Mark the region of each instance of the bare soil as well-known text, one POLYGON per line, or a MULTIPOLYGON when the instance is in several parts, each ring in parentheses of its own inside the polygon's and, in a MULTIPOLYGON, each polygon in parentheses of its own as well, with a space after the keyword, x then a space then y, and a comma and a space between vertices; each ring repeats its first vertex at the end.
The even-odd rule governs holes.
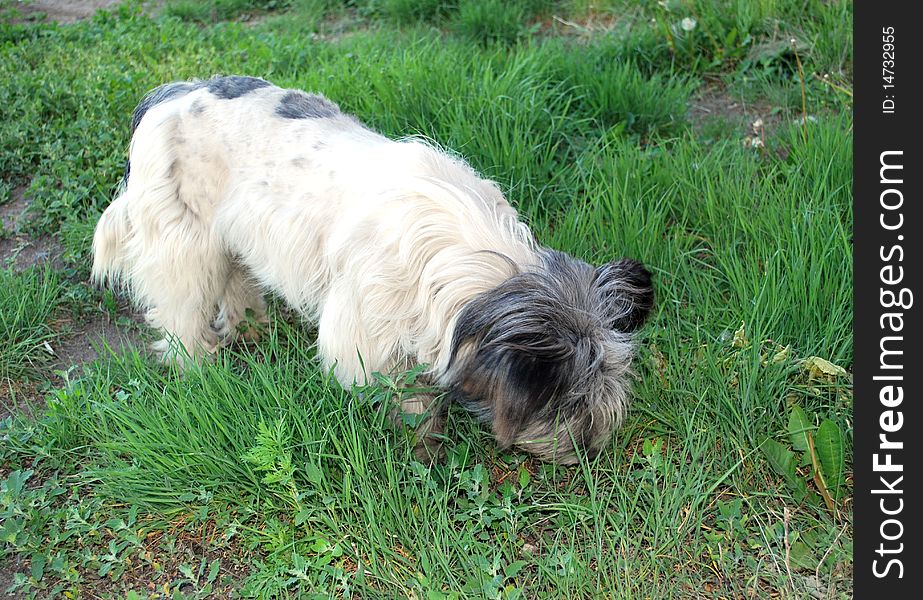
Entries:
MULTIPOLYGON (((55 358, 52 367, 54 371, 66 371, 73 368, 79 369, 84 365, 92 362, 111 351, 117 354, 133 349, 144 350, 145 342, 136 328, 121 326, 112 321, 108 314, 100 312, 85 316, 80 322, 70 322, 66 328, 70 332, 51 343, 55 358)), ((137 323, 141 318, 125 308, 120 311, 119 315, 129 317, 137 323)))
POLYGON ((3 237, 0 237, 0 267, 10 265, 16 270, 22 270, 32 266, 48 263, 52 268, 59 269, 65 267, 61 257, 63 249, 60 244, 53 236, 46 234, 33 238, 22 231, 27 219, 30 200, 26 194, 27 186, 21 186, 13 189, 11 201, 0 206, 0 223, 2 227, 3 237))
POLYGON ((687 118, 695 129, 700 129, 711 121, 720 120, 738 125, 750 125, 761 119, 764 128, 772 127, 782 121, 778 113, 773 113, 773 107, 765 102, 749 103, 729 92, 722 84, 707 85, 690 100, 687 118))
POLYGON ((107 9, 117 4, 122 0, 30 0, 17 2, 16 8, 27 18, 34 18, 41 15, 46 15, 49 20, 65 23, 70 23, 92 17, 98 9, 107 9))
POLYGON ((0 204, 0 224, 4 230, 11 231, 16 230, 25 217, 25 214, 29 206, 29 202, 25 196, 26 186, 19 186, 13 190, 11 200, 4 204, 0 204))
POLYGON ((0 265, 12 264, 13 269, 19 271, 29 267, 47 264, 54 269, 62 269, 64 265, 61 256, 63 249, 60 244, 53 236, 46 234, 33 238, 21 233, 0 240, 0 265))

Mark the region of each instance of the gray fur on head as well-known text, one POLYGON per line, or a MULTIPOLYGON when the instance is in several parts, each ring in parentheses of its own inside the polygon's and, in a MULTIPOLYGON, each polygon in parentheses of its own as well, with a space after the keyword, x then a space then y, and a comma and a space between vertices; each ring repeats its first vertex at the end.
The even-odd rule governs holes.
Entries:
POLYGON ((449 373, 450 391, 455 399, 490 423, 500 446, 514 445, 547 460, 568 463, 576 462, 575 446, 591 455, 600 451, 622 419, 628 402, 629 366, 633 352, 632 334, 644 321, 654 302, 650 275, 640 263, 626 259, 596 268, 558 251, 545 250, 543 268, 521 272, 467 304, 456 322, 449 373))

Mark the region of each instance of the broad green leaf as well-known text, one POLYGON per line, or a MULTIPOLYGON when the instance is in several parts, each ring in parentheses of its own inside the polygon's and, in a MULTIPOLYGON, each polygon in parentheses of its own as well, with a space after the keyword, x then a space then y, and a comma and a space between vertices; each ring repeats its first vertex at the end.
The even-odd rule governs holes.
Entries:
POLYGON ((804 410, 797 404, 792 404, 788 426, 788 431, 792 446, 795 451, 802 452, 807 451, 809 447, 807 435, 808 430, 814 430, 804 410))
POLYGON ((7 479, 0 484, 0 491, 7 493, 13 496, 18 496, 21 492, 25 484, 34 472, 31 470, 21 471, 17 470, 10 473, 7 479))
POLYGON ((316 485, 320 485, 323 480, 324 476, 323 472, 317 465, 312 462, 305 463, 305 474, 307 478, 312 484, 316 485))
POLYGON ((518 560, 511 563, 504 568, 504 574, 507 578, 511 578, 516 576, 528 563, 522 560, 518 560))
POLYGON ((798 465, 800 467, 808 467, 812 466, 813 462, 811 457, 811 453, 808 449, 807 451, 803 452, 801 456, 801 460, 798 465))
POLYGON ((798 503, 813 500, 804 480, 798 476, 796 469, 796 454, 775 440, 768 439, 762 444, 762 449, 768 461, 774 470, 785 479, 785 482, 791 493, 793 500, 798 503))
POLYGON ((792 480, 796 479, 795 464, 795 456, 793 452, 775 440, 767 439, 762 445, 762 449, 770 464, 776 472, 786 478, 786 480, 792 480))
POLYGON ((296 526, 300 526, 312 517, 313 511, 312 509, 306 507, 301 509, 295 516, 294 522, 296 526))
POLYGON ((43 554, 36 553, 31 556, 31 576, 33 580, 38 581, 42 580, 45 572, 46 558, 43 554))
POLYGON ((521 466, 520 466, 518 474, 519 484, 520 488, 526 488, 531 480, 531 475, 528 470, 521 466))
POLYGON ((23 530, 23 520, 16 518, 8 518, 0 527, 0 541, 12 544, 16 544, 17 535, 23 530))
POLYGON ((737 27, 731 29, 725 37, 724 44, 726 48, 731 48, 733 46, 738 34, 737 27))
POLYGON ((211 583, 215 581, 218 575, 220 567, 220 559, 215 559, 210 563, 208 576, 207 577, 207 583, 211 583))
POLYGON ((827 418, 820 425, 814 439, 815 450, 824 480, 827 485, 829 493, 834 500, 840 500, 842 489, 844 483, 844 471, 845 461, 843 435, 838 425, 827 418))
POLYGON ((808 545, 801 541, 794 541, 790 547, 790 561, 796 566, 807 569, 812 569, 816 567, 817 563, 817 559, 808 545))

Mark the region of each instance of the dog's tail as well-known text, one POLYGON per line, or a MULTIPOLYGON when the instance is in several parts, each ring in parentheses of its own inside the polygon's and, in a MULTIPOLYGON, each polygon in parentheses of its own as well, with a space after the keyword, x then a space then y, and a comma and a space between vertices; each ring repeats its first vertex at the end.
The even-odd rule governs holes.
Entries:
POLYGON ((118 196, 107 207, 96 226, 93 239, 93 264, 91 274, 91 280, 94 285, 101 286, 107 282, 115 284, 120 283, 127 266, 126 244, 130 234, 130 223, 126 210, 130 200, 129 195, 123 185, 118 196))

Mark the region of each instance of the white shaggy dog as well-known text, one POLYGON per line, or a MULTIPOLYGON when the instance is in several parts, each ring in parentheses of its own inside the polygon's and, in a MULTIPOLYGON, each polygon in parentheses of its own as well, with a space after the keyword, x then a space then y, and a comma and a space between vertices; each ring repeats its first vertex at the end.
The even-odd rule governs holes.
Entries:
MULTIPOLYGON (((150 92, 135 111, 126 184, 98 222, 94 239, 93 280, 122 284, 166 337, 158 346, 166 359, 190 360, 211 353, 234 337, 248 308, 265 319, 264 292, 271 291, 318 325, 317 354, 344 385, 365 381, 370 372, 396 372, 417 363, 430 364, 430 380, 490 424, 500 446, 516 445, 544 459, 575 462, 577 448, 593 454, 604 446, 626 408, 633 332, 642 324, 654 301, 649 273, 636 261, 620 260, 596 269, 564 254, 539 246, 495 184, 480 177, 465 163, 419 140, 393 141, 371 131, 322 96, 280 88, 252 77, 220 77, 209 80, 168 84, 150 92)), ((418 413, 433 408, 423 433, 439 430, 444 403, 432 408, 427 397, 406 403, 403 409, 418 413)))

